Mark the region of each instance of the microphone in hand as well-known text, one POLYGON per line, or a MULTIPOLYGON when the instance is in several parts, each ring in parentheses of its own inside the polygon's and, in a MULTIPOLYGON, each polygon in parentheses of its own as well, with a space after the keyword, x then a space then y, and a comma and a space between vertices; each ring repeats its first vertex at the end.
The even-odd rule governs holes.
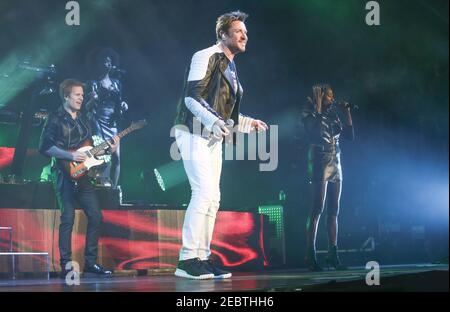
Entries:
POLYGON ((348 102, 344 100, 341 100, 337 101, 337 106, 342 107, 340 108, 352 110, 354 111, 359 110, 359 106, 348 102))
POLYGON ((112 73, 113 72, 116 72, 122 74, 126 74, 126 70, 122 69, 119 68, 113 65, 111 68, 112 73))
POLYGON ((222 140, 222 138, 229 134, 234 125, 234 121, 231 119, 226 120, 228 121, 218 120, 213 126, 213 130, 210 136, 210 142, 208 143, 208 147, 210 147, 221 140, 222 140))

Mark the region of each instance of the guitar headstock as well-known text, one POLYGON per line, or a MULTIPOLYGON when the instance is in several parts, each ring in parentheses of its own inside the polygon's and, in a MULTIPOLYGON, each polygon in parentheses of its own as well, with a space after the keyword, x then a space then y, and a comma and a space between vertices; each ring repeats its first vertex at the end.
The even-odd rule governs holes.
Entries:
POLYGON ((144 120, 134 121, 133 121, 129 128, 133 130, 135 130, 140 129, 144 127, 149 124, 148 123, 147 120, 143 119, 144 120))

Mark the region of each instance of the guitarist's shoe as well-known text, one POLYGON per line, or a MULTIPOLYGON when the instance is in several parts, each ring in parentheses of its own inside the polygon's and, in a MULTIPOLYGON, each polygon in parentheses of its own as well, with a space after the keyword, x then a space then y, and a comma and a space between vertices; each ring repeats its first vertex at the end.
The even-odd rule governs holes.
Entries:
POLYGON ((106 270, 101 266, 97 264, 93 264, 95 265, 87 265, 84 270, 83 275, 83 277, 111 277, 112 275, 112 271, 108 270, 106 270))

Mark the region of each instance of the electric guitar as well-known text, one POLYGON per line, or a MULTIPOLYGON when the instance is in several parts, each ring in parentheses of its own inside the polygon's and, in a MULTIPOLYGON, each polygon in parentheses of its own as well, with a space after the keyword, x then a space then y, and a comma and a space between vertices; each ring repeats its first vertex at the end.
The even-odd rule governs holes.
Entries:
MULTIPOLYGON (((93 147, 92 139, 88 139, 81 145, 83 146, 75 151, 86 153, 85 154, 87 157, 84 162, 79 162, 63 160, 60 160, 64 169, 69 175, 71 179, 75 181, 80 179, 87 174, 90 168, 98 166, 104 163, 106 161, 103 159, 99 159, 96 157, 104 154, 103 152, 109 148, 109 145, 113 143, 112 139, 103 142, 98 145, 93 147)), ((142 128, 149 123, 145 120, 141 120, 133 123, 129 127, 117 134, 118 137, 121 138, 130 133, 134 131, 142 128)))

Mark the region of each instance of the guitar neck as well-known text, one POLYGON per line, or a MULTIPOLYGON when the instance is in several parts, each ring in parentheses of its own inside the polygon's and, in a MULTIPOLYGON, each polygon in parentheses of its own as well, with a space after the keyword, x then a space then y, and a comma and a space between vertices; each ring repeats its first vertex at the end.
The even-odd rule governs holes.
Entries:
MULTIPOLYGON (((106 150, 109 146, 108 141, 111 145, 113 143, 113 139, 109 139, 105 141, 91 149, 90 152, 92 155, 96 155, 97 154, 101 151, 106 150)), ((118 137, 121 138, 132 132, 136 129, 131 126, 129 127, 117 134, 118 137)))
POLYGON ((121 138, 130 133, 134 131, 135 130, 137 130, 133 127, 131 126, 129 127, 117 134, 118 137, 121 138))

